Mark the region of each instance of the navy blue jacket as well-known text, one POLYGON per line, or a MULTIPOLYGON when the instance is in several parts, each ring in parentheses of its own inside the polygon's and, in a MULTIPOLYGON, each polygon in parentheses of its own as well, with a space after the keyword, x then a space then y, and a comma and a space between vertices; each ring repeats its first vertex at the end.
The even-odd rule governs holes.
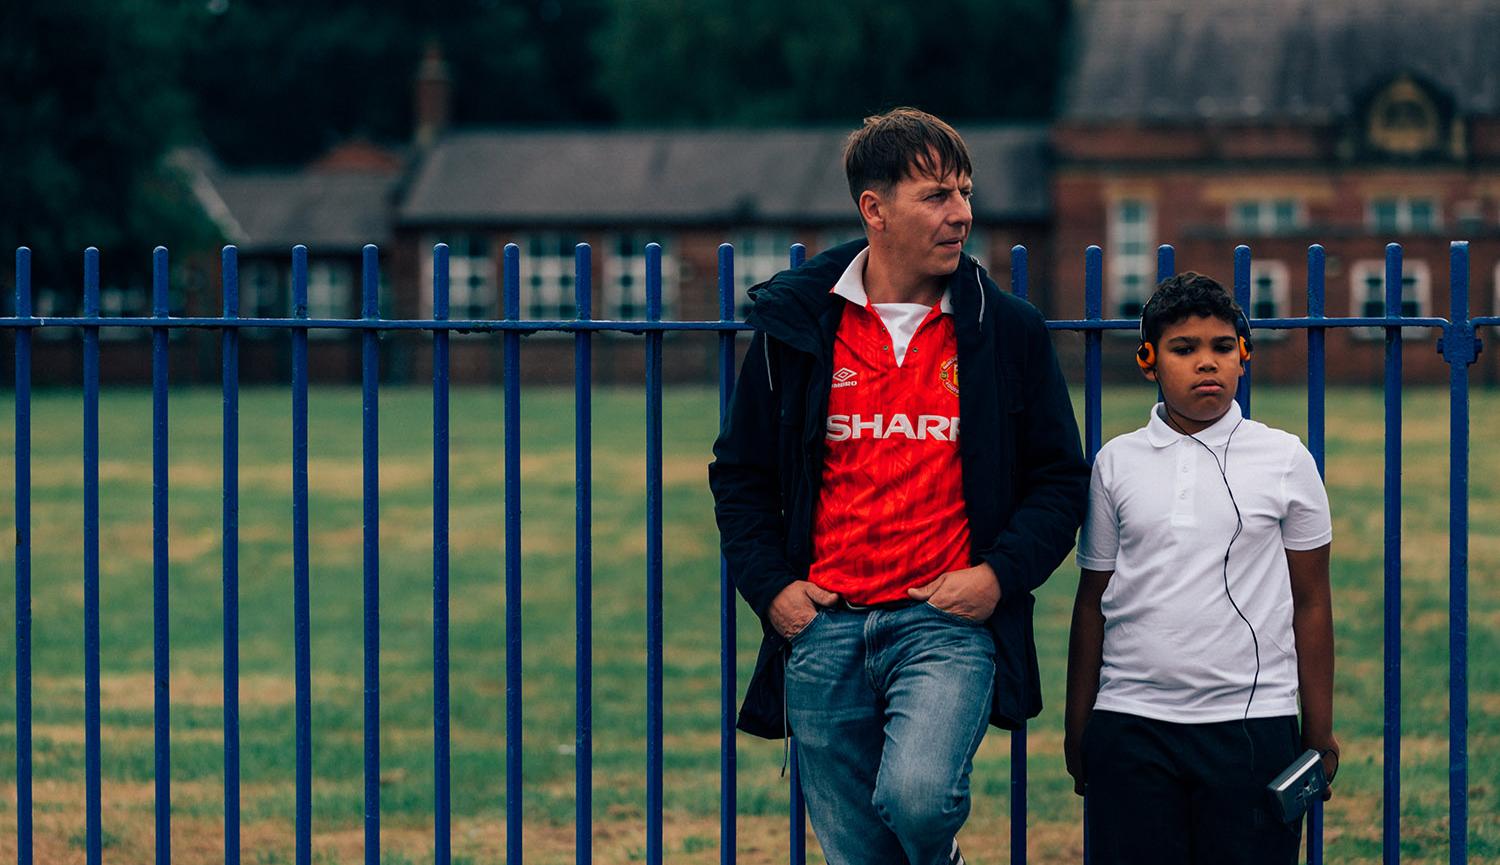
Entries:
MULTIPOLYGON (((1048 578, 1072 548, 1085 511, 1089 478, 1067 389, 1042 316, 1030 304, 1002 291, 967 255, 948 282, 955 318, 960 388, 962 489, 970 528, 972 563, 987 562, 997 574, 1003 597, 986 624, 996 639, 997 659, 991 723, 1012 730, 1041 711, 1039 673, 1032 628, 1033 591, 1048 578)), ((840 245, 752 290, 753 308, 747 320, 755 330, 709 470, 724 558, 737 589, 762 622, 764 637, 737 724, 742 731, 772 739, 784 735, 784 640, 768 622, 770 602, 788 583, 806 578, 813 556, 811 536, 822 469, 834 339, 846 301, 829 291, 866 241, 840 245)))

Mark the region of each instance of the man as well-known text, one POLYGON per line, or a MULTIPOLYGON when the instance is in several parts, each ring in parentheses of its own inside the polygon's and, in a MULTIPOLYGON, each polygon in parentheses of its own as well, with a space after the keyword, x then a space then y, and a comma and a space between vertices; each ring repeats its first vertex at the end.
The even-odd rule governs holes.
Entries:
POLYGON ((846 174, 867 238, 837 247, 753 289, 753 337, 709 471, 724 555, 740 592, 761 620, 765 636, 738 723, 742 730, 770 738, 795 733, 809 815, 829 863, 962 863, 955 836, 969 813, 968 771, 988 723, 1014 729, 1041 710, 1030 595, 1070 551, 1085 508, 1089 470, 1081 454, 1070 401, 1042 318, 1035 309, 1000 290, 962 249, 971 227, 971 160, 962 139, 946 122, 911 108, 869 118, 845 145, 846 174))

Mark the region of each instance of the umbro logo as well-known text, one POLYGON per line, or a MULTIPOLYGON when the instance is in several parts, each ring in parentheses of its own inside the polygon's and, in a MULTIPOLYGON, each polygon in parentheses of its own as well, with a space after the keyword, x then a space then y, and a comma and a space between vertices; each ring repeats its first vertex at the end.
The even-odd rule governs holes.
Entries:
POLYGON ((850 387, 858 385, 857 375, 857 371, 851 369, 846 367, 841 367, 832 377, 833 383, 832 388, 850 387))

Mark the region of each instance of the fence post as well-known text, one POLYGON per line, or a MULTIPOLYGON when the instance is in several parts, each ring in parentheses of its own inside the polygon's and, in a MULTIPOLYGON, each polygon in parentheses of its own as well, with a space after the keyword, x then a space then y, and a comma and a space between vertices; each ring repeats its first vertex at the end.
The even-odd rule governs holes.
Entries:
MULTIPOLYGON (((735 735, 736 661, 737 640, 735 594, 724 558, 720 555, 720 698, 721 710, 720 745, 720 865, 734 865, 737 853, 737 759, 735 735)), ((728 415, 734 385, 735 331, 726 330, 719 333, 719 420, 721 429, 728 415)), ((735 300, 734 251, 732 245, 725 243, 718 247, 718 288, 720 321, 728 322, 736 319, 735 300)))
POLYGON ((1476 361, 1481 348, 1469 316, 1469 251, 1467 242, 1452 242, 1450 249, 1450 318, 1438 348, 1450 368, 1450 469, 1449 578, 1450 609, 1449 736, 1450 861, 1456 865, 1467 861, 1468 773, 1467 742, 1468 710, 1468 527, 1469 397, 1468 367, 1476 361))
MULTIPOLYGON (((99 526, 98 421, 100 362, 99 329, 96 324, 83 327, 83 403, 84 543, 85 755, 86 863, 98 865, 102 862, 102 799, 100 685, 99 526)), ((84 315, 87 320, 99 315, 99 249, 91 247, 84 252, 84 315)))
MULTIPOLYGON (((1250 291, 1251 251, 1249 246, 1240 244, 1234 250, 1233 283, 1234 299, 1244 312, 1245 318, 1248 324, 1251 296, 1250 291)), ((1237 399, 1244 417, 1251 417, 1251 404, 1252 370, 1251 362, 1247 360, 1244 365, 1243 373, 1237 385, 1237 399)))
MULTIPOLYGON (((520 613, 521 575, 520 422, 519 331, 507 329, 503 335, 503 389, 505 538, 505 657, 507 865, 521 865, 523 849, 522 700, 522 626, 520 613)), ((511 242, 503 248, 503 316, 510 321, 519 320, 519 247, 511 242)))
POLYGON ((1401 610, 1401 442, 1402 429, 1401 406, 1402 337, 1399 319, 1402 314, 1402 251, 1399 244, 1392 243, 1386 246, 1385 269, 1385 383, 1384 592, 1384 752, 1383 853, 1385 865, 1395 865, 1399 860, 1401 729, 1400 672, 1401 666, 1400 614, 1401 610))
MULTIPOLYGON (((156 863, 169 865, 171 857, 170 746, 170 689, 169 598, 168 441, 168 384, 169 362, 167 327, 152 326, 153 438, 153 525, 154 718, 156 863)), ((159 322, 169 316, 168 288, 168 251, 158 246, 153 253, 152 317, 159 322)))
MULTIPOLYGON (((806 819, 805 804, 800 783, 800 770, 795 739, 788 735, 787 746, 789 750, 790 778, 789 782, 790 798, 789 816, 790 828, 789 857, 790 865, 805 865, 806 853, 806 819)), ((789 249, 789 262, 792 269, 798 268, 805 262, 806 248, 803 244, 795 243, 789 249)))
MULTIPOLYGON (((1321 477, 1325 476, 1325 400, 1326 392, 1325 369, 1325 328, 1315 324, 1307 330, 1308 358, 1308 374, 1307 395, 1309 448, 1321 477)), ((1316 322, 1324 318, 1325 296, 1325 256, 1323 247, 1314 243, 1308 251, 1307 300, 1309 321, 1316 322)), ((1323 865, 1323 803, 1315 800, 1308 812, 1307 835, 1307 865, 1323 865)))
MULTIPOLYGON (((223 487, 222 518, 222 603, 224 802, 224 853, 226 865, 235 865, 239 862, 240 814, 239 693, 239 625, 238 522, 239 500, 239 329, 230 325, 222 330, 222 465, 223 487)), ((221 254, 221 270, 223 282, 223 317, 228 324, 237 319, 239 303, 237 253, 235 246, 225 246, 221 254)))
MULTIPOLYGON (((31 865, 33 849, 31 626, 30 414, 31 330, 26 328, 17 331, 15 347, 15 505, 16 509, 15 608, 15 634, 17 845, 18 865, 31 865)), ((18 317, 31 317, 31 257, 29 248, 19 247, 16 253, 16 313, 18 317)))
MULTIPOLYGON (((304 324, 293 328, 291 336, 292 370, 291 392, 292 430, 292 470, 294 654, 295 700, 294 712, 296 783, 295 806, 295 865, 311 865, 311 784, 310 583, 308 459, 308 327, 304 324)), ((307 247, 299 244, 292 248, 292 294, 294 319, 304 323, 308 317, 307 266, 307 247)))
MULTIPOLYGON (((364 785, 364 856, 366 865, 380 865, 380 846, 379 633, 379 458, 378 391, 379 372, 378 329, 368 326, 362 331, 362 420, 363 504, 364 747, 365 766, 364 785)), ((369 326, 379 319, 379 271, 377 246, 368 243, 362 250, 362 317, 369 326)))
MULTIPOLYGON (((1028 733, 1024 719, 1019 727, 1010 734, 1011 777, 1010 788, 1010 860, 1013 865, 1024 865, 1027 860, 1028 733)), ((1017 245, 1012 248, 1010 289, 1013 295, 1025 301, 1028 297, 1028 256, 1025 246, 1017 245)))
MULTIPOLYGON (((433 538, 434 789, 434 865, 449 865, 451 858, 451 778, 449 655, 450 645, 449 527, 450 424, 450 332, 446 329, 434 327, 433 336, 433 538)), ((445 321, 450 317, 449 246, 440 242, 433 248, 433 316, 436 321, 445 321)))
MULTIPOLYGON (((663 670, 662 555, 662 331, 649 329, 646 333, 646 437, 647 535, 646 539, 647 633, 647 858, 648 865, 659 865, 663 862, 662 783, 663 708, 662 704, 663 670)), ((647 322, 658 322, 661 316, 661 246, 650 242, 646 247, 646 293, 647 322)))
MULTIPOLYGON (((575 661, 575 854, 578 865, 588 865, 592 854, 592 506, 591 379, 592 352, 591 332, 580 328, 575 334, 575 541, 576 601, 575 624, 577 638, 575 661)), ((591 248, 584 242, 575 246, 575 309, 579 322, 591 321, 591 248)))

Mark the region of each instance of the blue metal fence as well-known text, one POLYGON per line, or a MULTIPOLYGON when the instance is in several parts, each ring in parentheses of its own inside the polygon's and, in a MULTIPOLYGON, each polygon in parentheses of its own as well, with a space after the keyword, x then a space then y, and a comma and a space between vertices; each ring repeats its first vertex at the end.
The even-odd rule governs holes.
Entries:
MULTIPOLYGON (((238 315, 238 263, 234 247, 223 250, 223 316, 203 318, 168 317, 167 250, 154 252, 152 316, 145 318, 100 317, 98 252, 90 248, 84 255, 84 303, 80 317, 40 318, 32 314, 31 251, 16 251, 16 314, 0 322, 15 333, 15 622, 17 862, 30 865, 33 851, 31 632, 31 339, 38 329, 73 328, 82 331, 85 768, 85 858, 90 865, 101 863, 99 640, 99 328, 148 328, 152 338, 154 748, 157 863, 170 863, 170 686, 168 661, 168 332, 174 328, 214 328, 222 333, 223 455, 224 861, 239 863, 238 530, 239 333, 244 327, 279 328, 291 333, 295 786, 295 854, 298 865, 312 860, 312 806, 308 479, 308 330, 357 329, 362 349, 365 862, 380 863, 379 641, 378 336, 387 331, 431 331, 433 340, 433 527, 434 861, 451 863, 448 535, 449 335, 454 329, 501 333, 504 385, 506 855, 508 863, 524 862, 522 801, 520 398, 522 334, 547 331, 574 336, 576 431, 576 861, 587 864, 592 857, 592 575, 591 348, 593 335, 607 331, 644 334, 646 379, 646 656, 647 660, 646 861, 663 862, 662 341, 667 330, 717 333, 720 413, 726 412, 733 385, 736 332, 733 251, 727 243, 718 249, 718 321, 661 321, 661 247, 648 244, 645 321, 595 321, 590 313, 591 251, 585 244, 576 249, 577 316, 574 320, 524 321, 520 314, 520 254, 515 244, 506 246, 502 264, 504 318, 493 322, 449 318, 448 248, 440 243, 433 252, 433 318, 398 321, 379 317, 379 254, 373 245, 363 249, 361 318, 338 320, 308 318, 306 247, 292 249, 292 318, 250 319, 238 315)), ((1500 317, 1469 318, 1467 243, 1451 246, 1450 317, 1401 317, 1402 253, 1396 243, 1386 247, 1385 317, 1325 317, 1325 253, 1314 244, 1307 256, 1307 317, 1253 320, 1255 328, 1304 330, 1308 349, 1308 444, 1321 472, 1324 467, 1325 336, 1328 328, 1380 328, 1385 340, 1385 637, 1384 862, 1396 863, 1400 856, 1401 362, 1404 326, 1440 328, 1439 349, 1451 370, 1450 559, 1450 862, 1467 861, 1468 369, 1479 353, 1478 327, 1500 324, 1500 317)), ((720 566, 720 862, 736 861, 736 597, 720 566)), ((1084 444, 1091 459, 1101 446, 1102 332, 1137 327, 1136 321, 1102 318, 1102 251, 1093 245, 1085 251, 1084 319, 1051 321, 1049 327, 1084 335, 1084 444)), ((1027 851, 1027 741, 1024 727, 1011 735, 1011 862, 1025 863, 1027 851)), ((789 860, 804 862, 805 825, 793 748, 789 860)), ((1248 308, 1251 252, 1241 245, 1234 257, 1234 295, 1248 308)), ((1010 290, 1024 298, 1029 291, 1026 249, 1012 249, 1010 290)), ((1308 824, 1308 862, 1322 862, 1322 812, 1315 806, 1308 824)), ((1158 278, 1176 272, 1172 247, 1158 250, 1158 278)), ((1247 371, 1237 396, 1248 416, 1253 382, 1247 371)), ((800 264, 805 252, 799 244, 790 250, 790 264, 800 264)))

